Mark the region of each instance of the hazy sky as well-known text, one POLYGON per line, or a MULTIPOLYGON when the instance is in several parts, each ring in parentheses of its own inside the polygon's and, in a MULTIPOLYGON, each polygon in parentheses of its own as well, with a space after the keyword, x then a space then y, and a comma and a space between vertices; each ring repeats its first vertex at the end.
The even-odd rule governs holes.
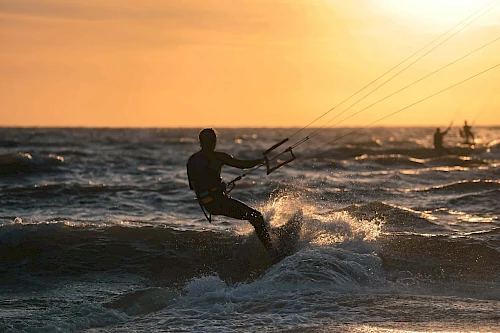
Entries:
MULTIPOLYGON (((487 4, 492 0, 129 0, 0 0, 0 126, 221 127, 303 127, 406 58, 487 4)), ((330 123, 336 126, 363 126, 466 78, 500 63, 500 40, 405 91, 340 123, 341 120, 427 74, 500 37, 500 4, 397 77, 330 123)), ((500 66, 473 80, 386 119, 379 125, 446 125, 452 120, 461 124, 465 118, 476 125, 500 125, 500 66)), ((354 103, 356 97, 334 110, 315 124, 321 126, 354 103)))

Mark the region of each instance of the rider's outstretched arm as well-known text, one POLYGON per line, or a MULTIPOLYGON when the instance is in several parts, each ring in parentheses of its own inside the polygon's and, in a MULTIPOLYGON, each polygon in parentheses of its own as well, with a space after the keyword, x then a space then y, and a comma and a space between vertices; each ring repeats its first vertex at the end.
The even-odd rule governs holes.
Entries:
POLYGON ((251 168, 263 163, 264 163, 264 158, 255 159, 249 160, 245 160, 237 159, 228 154, 224 153, 222 153, 221 157, 225 163, 226 165, 237 168, 244 169, 251 168))
POLYGON ((445 134, 446 134, 451 128, 453 124, 453 122, 451 122, 447 129, 442 133, 445 134))

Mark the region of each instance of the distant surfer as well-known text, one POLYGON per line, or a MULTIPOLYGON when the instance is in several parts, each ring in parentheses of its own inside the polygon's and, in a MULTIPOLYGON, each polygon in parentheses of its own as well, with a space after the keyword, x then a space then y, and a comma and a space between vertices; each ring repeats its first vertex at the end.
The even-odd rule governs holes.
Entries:
POLYGON ((217 140, 217 136, 215 130, 208 128, 202 130, 199 134, 199 138, 201 149, 190 157, 187 163, 187 172, 189 181, 190 189, 194 190, 197 198, 209 221, 211 220, 206 213, 205 210, 214 215, 222 215, 236 219, 247 220, 251 223, 255 230, 258 237, 268 252, 272 250, 271 240, 268 228, 261 213, 241 202, 230 197, 226 192, 226 187, 221 178, 221 169, 225 165, 241 169, 251 168, 264 162, 264 158, 249 160, 242 160, 234 158, 230 155, 224 152, 215 151, 217 140))
POLYGON ((451 123, 450 125, 445 131, 441 132, 440 128, 436 128, 436 130, 434 134, 434 149, 440 154, 444 152, 448 153, 449 151, 443 147, 443 136, 447 134, 451 127, 451 123))
POLYGON ((475 140, 474 134, 471 131, 471 126, 468 125, 466 120, 465 120, 463 128, 460 131, 460 136, 465 139, 464 143, 467 144, 474 144, 475 140), (471 142, 469 139, 470 137, 472 140, 471 142))

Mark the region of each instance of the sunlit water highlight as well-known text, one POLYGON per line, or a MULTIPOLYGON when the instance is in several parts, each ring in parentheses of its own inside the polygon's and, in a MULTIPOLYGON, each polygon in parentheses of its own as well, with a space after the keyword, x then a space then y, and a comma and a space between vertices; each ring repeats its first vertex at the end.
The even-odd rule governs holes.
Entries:
MULTIPOLYGON (((304 213, 304 224, 294 253, 275 265, 271 264, 248 223, 217 216, 209 225, 188 188, 184 167, 188 156, 198 149, 196 129, 0 129, 0 332, 266 332, 500 332, 500 180, 500 128, 474 128, 479 144, 473 147, 461 145, 457 129, 446 137, 451 154, 439 155, 431 149, 433 129, 420 128, 400 129, 367 129, 341 140, 307 159, 301 158, 313 149, 352 130, 328 130, 297 148, 297 160, 266 177, 265 170, 256 170, 239 181, 231 195, 259 209, 274 228, 283 224, 300 207, 304 213)), ((220 129, 219 148, 241 158, 255 158, 272 145, 296 131, 291 129, 220 129)), ((243 173, 239 170, 224 169, 223 178, 228 181, 243 173)))

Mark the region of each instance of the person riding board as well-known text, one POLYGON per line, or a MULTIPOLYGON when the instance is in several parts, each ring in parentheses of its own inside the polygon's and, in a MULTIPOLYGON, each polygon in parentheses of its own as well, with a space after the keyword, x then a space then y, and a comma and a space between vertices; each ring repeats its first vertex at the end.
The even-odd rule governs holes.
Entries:
POLYGON ((436 128, 436 130, 434 134, 434 148, 438 153, 447 152, 449 151, 443 147, 443 136, 447 134, 451 127, 451 123, 448 128, 444 131, 442 132, 441 133, 440 128, 436 128))
POLYGON ((215 151, 217 140, 217 136, 215 130, 210 128, 205 128, 199 134, 199 138, 201 149, 189 157, 187 164, 187 172, 190 188, 195 191, 197 199, 203 209, 214 215, 221 215, 237 219, 248 220, 254 228, 258 237, 268 252, 272 250, 271 240, 268 228, 261 213, 238 200, 231 198, 226 192, 225 185, 222 181, 221 174, 221 169, 225 165, 241 169, 251 168, 264 163, 264 158, 249 160, 243 160, 237 159, 224 152, 215 151))
POLYGON ((464 123, 463 129, 460 133, 461 137, 463 137, 465 140, 464 144, 474 144, 475 139, 474 135, 471 131, 471 126, 468 125, 466 119, 464 123), (470 137, 472 140, 471 142, 469 139, 470 137))

